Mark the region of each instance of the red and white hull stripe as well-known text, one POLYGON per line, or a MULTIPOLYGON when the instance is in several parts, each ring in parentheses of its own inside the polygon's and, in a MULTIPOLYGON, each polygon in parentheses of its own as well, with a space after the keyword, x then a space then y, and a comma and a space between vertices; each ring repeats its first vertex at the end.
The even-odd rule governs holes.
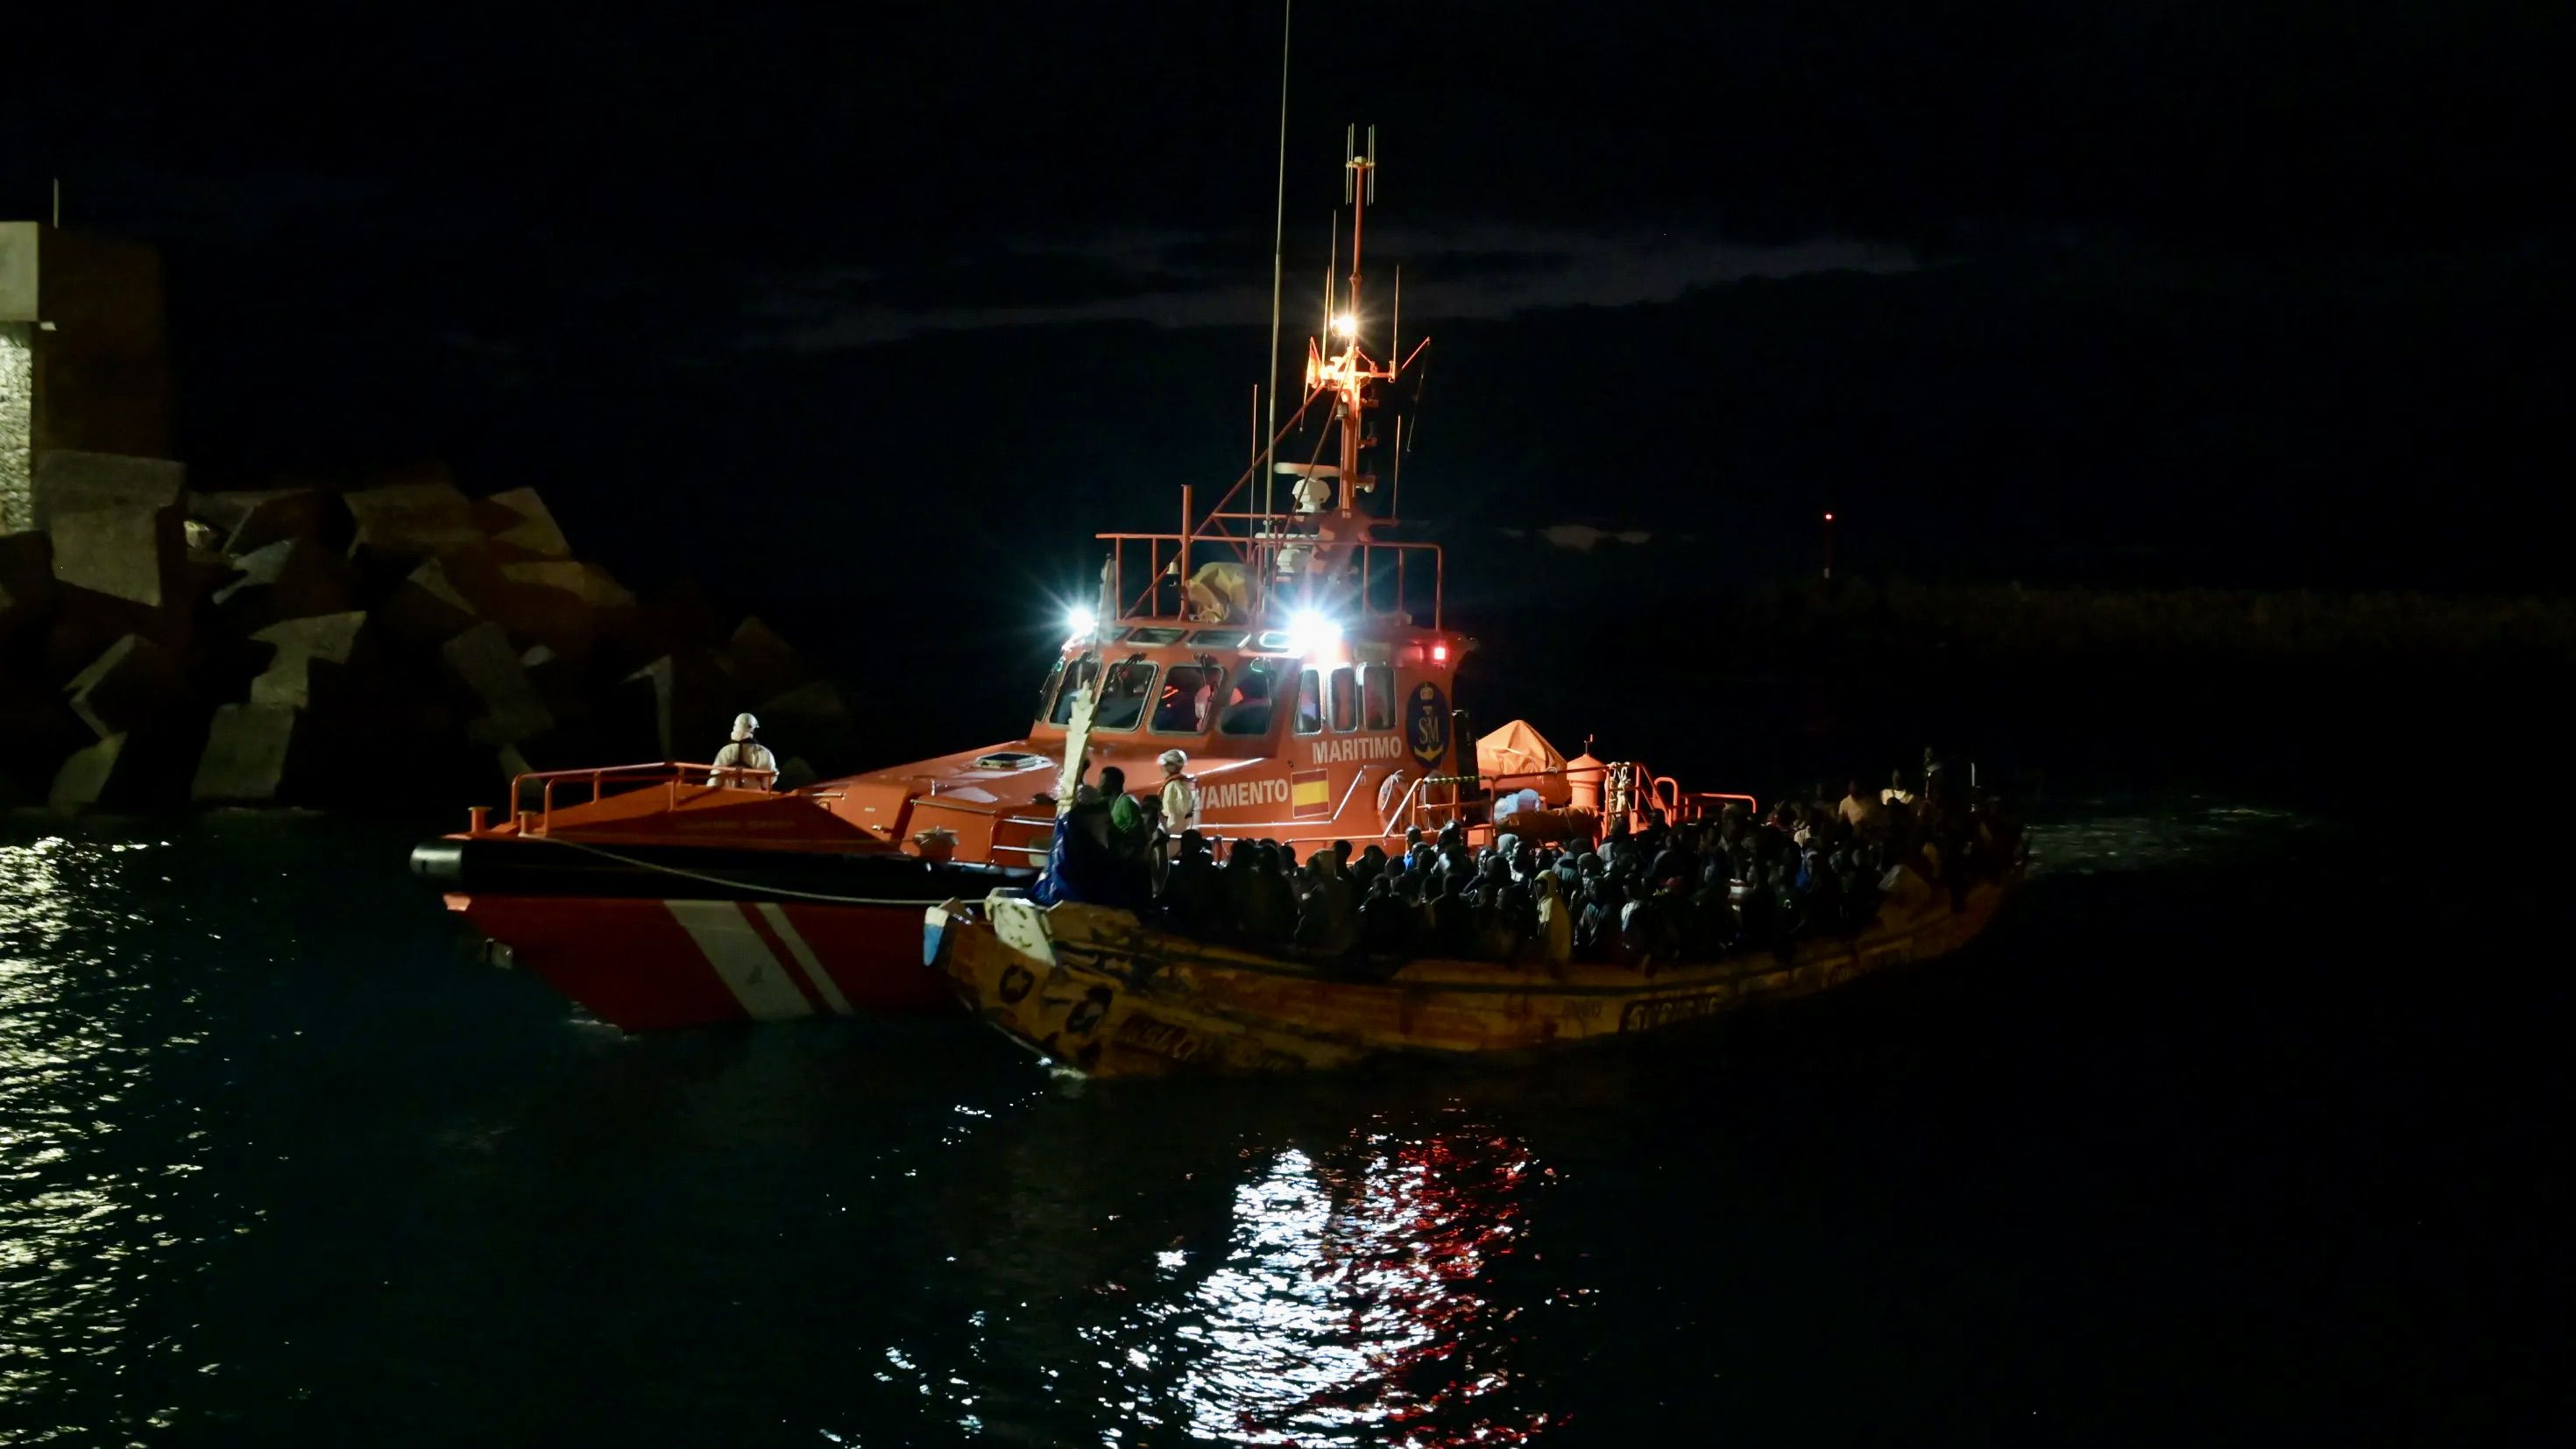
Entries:
POLYGON ((478 896, 451 896, 449 901, 488 936, 511 947, 514 959, 604 1020, 634 1031, 745 1019, 767 1021, 868 1011, 954 1009, 956 997, 942 977, 920 965, 920 906, 855 906, 707 900, 478 896))

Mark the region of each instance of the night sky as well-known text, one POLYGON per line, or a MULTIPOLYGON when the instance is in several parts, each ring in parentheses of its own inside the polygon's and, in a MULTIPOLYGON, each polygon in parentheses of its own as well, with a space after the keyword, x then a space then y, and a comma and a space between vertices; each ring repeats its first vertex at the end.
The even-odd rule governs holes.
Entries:
MULTIPOLYGON (((1442 524, 1467 610, 1542 576, 1614 594, 1812 572, 1819 511, 1838 509, 1845 570, 1929 578, 2536 590, 2561 589, 2573 387, 2563 4, 1720 5, 1659 10, 1305 2, 1296 15, 1288 168, 1288 355, 1314 326, 1346 121, 1377 124, 1385 179, 1370 233, 1373 287, 1405 266, 1407 335, 1431 334, 1404 511, 1442 524)), ((0 213, 39 216, 60 173, 68 222, 157 241, 170 261, 184 448, 203 479, 255 484, 278 470, 344 478, 420 456, 447 459, 470 490, 540 487, 580 548, 644 588, 684 575, 806 640, 929 599, 979 628, 1018 620, 1084 574, 1093 529, 1168 526, 1179 482, 1221 486, 1240 466, 1265 342, 1278 94, 1276 7, 778 7, 376 7, 254 22, 234 6, 147 26, 121 10, 53 6, 21 40, 0 114, 0 213)))

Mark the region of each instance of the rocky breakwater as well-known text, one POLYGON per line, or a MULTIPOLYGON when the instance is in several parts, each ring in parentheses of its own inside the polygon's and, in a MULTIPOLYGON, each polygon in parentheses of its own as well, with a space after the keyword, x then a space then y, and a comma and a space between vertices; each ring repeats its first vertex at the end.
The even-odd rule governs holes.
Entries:
POLYGON ((0 536, 0 804, 127 808, 284 803, 343 807, 500 799, 510 778, 534 770, 710 756, 737 710, 759 712, 793 782, 858 765, 855 701, 756 618, 728 622, 688 587, 641 599, 598 564, 578 559, 539 494, 525 487, 473 498, 434 468, 356 488, 292 486, 250 491, 192 491, 182 464, 57 450, 37 460, 34 529, 0 536))

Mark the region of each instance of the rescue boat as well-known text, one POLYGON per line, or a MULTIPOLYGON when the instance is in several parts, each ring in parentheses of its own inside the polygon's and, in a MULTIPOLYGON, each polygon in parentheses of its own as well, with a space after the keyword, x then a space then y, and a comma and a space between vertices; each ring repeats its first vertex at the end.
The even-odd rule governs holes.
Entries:
POLYGON ((1491 841, 1496 799, 1540 797, 1519 828, 1530 838, 1594 839, 1612 817, 1690 819, 1742 794, 1692 793, 1637 762, 1565 757, 1518 722, 1478 741, 1456 705, 1456 673, 1475 645, 1448 621, 1441 545, 1405 537, 1397 509, 1406 427, 1381 401, 1428 345, 1403 346, 1399 297, 1376 352, 1377 323, 1360 309, 1362 227, 1375 184, 1374 138, 1363 152, 1354 133, 1345 161, 1351 260, 1344 300, 1326 295, 1326 336, 1307 345, 1301 403, 1211 504, 1185 483, 1174 531, 1106 532, 1097 596, 1072 609, 1030 722, 1017 737, 777 794, 707 783, 708 767, 661 764, 522 776, 505 819, 477 810, 465 831, 420 846, 413 863, 478 930, 602 1019, 629 1029, 955 1004, 947 986, 917 956, 925 907, 1027 885, 1047 861, 1059 814, 1103 767, 1120 767, 1133 790, 1153 791, 1167 750, 1185 754, 1200 830, 1216 842, 1265 837, 1306 851, 1338 841, 1399 846, 1408 828, 1460 823, 1476 841, 1491 841), (1311 426, 1316 440, 1303 458, 1283 457, 1311 426))
POLYGON ((1201 941, 1146 925, 1131 912, 1069 902, 1043 907, 1014 893, 998 893, 977 905, 950 903, 925 910, 925 958, 945 972, 988 1022, 1062 1070, 1094 1078, 1341 1068, 1386 1057, 1446 1058, 1521 1053, 1638 1036, 1838 987, 1886 967, 1950 954, 1979 934, 2021 878, 2017 867, 1954 898, 1902 867, 1872 922, 1850 939, 1813 938, 1788 951, 1748 950, 1714 961, 1656 966, 1573 962, 1556 966, 1434 959, 1380 960, 1302 956, 1201 941))

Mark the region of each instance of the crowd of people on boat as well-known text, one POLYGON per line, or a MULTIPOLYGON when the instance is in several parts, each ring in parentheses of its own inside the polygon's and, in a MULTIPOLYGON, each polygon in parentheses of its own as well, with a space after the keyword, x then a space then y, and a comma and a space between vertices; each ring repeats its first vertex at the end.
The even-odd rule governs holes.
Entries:
POLYGON ((1457 820, 1430 831, 1408 829, 1401 852, 1338 840, 1305 853, 1272 839, 1223 840, 1196 828, 1194 791, 1167 755, 1162 789, 1131 795, 1121 770, 1107 769, 1077 797, 1037 895, 1120 906, 1185 935, 1264 949, 1296 948, 1323 956, 1422 957, 1548 964, 1582 961, 1640 964, 1715 959, 1740 950, 1790 951, 1807 936, 1855 937, 1909 873, 1955 900, 2020 859, 2019 827, 1996 795, 1953 788, 1930 750, 1923 771, 1872 790, 1855 778, 1841 799, 1786 800, 1759 811, 1732 803, 1713 818, 1674 823, 1650 809, 1637 830, 1615 817, 1602 837, 1563 844, 1522 839, 1506 815, 1481 847, 1457 820))

